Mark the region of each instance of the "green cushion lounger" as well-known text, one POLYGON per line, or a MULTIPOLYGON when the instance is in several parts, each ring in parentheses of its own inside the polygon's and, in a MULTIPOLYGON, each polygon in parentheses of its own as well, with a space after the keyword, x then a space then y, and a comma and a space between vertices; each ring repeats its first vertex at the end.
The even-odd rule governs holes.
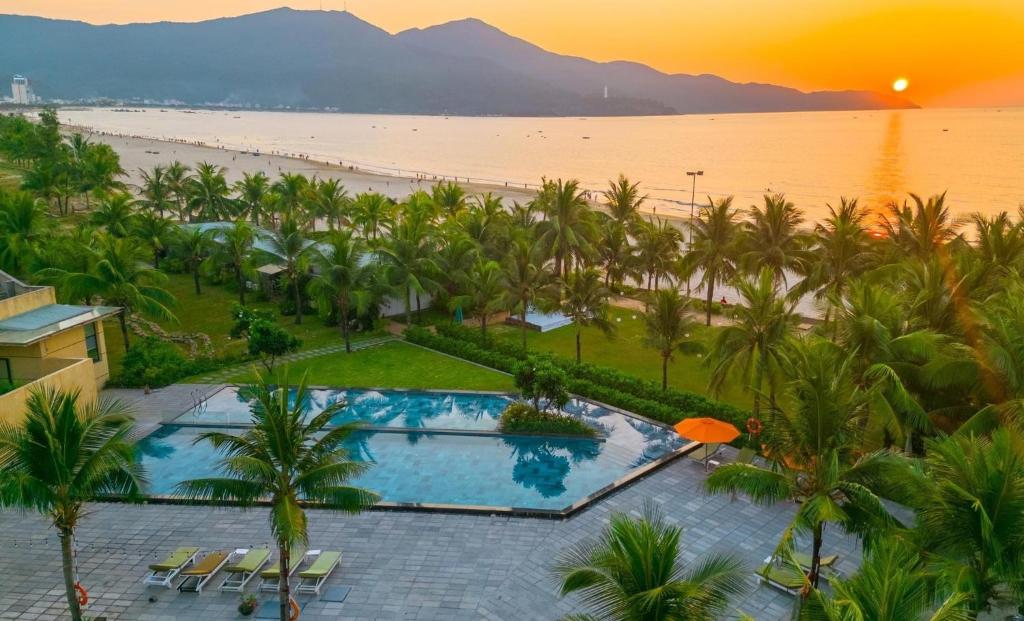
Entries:
POLYGON ((761 567, 757 574, 761 581, 773 587, 786 592, 792 595, 799 595, 802 591, 804 587, 806 578, 802 572, 789 565, 782 565, 772 562, 770 562, 761 567))
POLYGON ((201 593, 203 586, 229 561, 230 555, 227 551, 215 551, 208 554, 190 567, 179 572, 185 579, 178 586, 179 592, 192 592, 201 593))
POLYGON ((243 591, 248 581, 252 579, 269 560, 271 553, 269 549, 263 548, 255 548, 253 549, 237 549, 232 556, 232 562, 224 568, 228 574, 219 587, 220 591, 232 591, 239 592, 243 591))
POLYGON ((301 581, 297 588, 297 593, 315 594, 319 597, 321 587, 340 562, 342 553, 334 551, 323 551, 318 555, 311 566, 299 573, 301 581))
MULTIPOLYGON (((806 553, 794 552, 792 555, 794 561, 798 563, 805 570, 809 571, 811 566, 811 555, 806 553)), ((839 555, 828 555, 821 557, 819 562, 821 569, 827 570, 831 570, 839 559, 839 555)))
POLYGON ((145 577, 143 581, 146 586, 162 586, 168 589, 172 587, 172 582, 185 567, 194 562, 200 550, 198 547, 180 547, 160 562, 148 566, 150 571, 145 577))
MULTIPOLYGON (((279 586, 279 560, 268 568, 260 572, 261 582, 258 588, 259 591, 277 591, 279 586)), ((301 549, 296 549, 291 551, 288 569, 288 576, 291 577, 303 562, 307 556, 313 556, 319 551, 311 551, 308 553, 301 549)))

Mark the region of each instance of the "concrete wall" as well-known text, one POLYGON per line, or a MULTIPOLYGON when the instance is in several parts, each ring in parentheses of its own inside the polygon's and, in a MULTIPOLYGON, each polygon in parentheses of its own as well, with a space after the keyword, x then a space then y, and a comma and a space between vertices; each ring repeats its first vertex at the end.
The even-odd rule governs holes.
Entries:
POLYGON ((42 287, 42 288, 1 300, 0 301, 0 320, 6 319, 19 314, 44 306, 56 303, 55 290, 51 287, 42 287))
POLYGON ((88 403, 97 399, 98 391, 94 376, 92 361, 88 358, 75 360, 47 358, 43 366, 50 371, 45 376, 33 382, 0 396, 0 420, 18 423, 24 415, 26 402, 32 391, 47 388, 66 391, 78 390, 80 403, 88 403))

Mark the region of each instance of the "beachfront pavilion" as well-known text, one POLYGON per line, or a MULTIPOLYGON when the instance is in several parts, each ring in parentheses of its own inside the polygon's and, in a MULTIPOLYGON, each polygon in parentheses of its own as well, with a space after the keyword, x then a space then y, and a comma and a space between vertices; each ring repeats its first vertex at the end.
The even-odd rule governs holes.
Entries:
MULTIPOLYGON (((712 551, 737 554, 754 571, 773 551, 795 508, 789 503, 765 508, 728 495, 707 496, 700 490, 705 473, 701 465, 683 457, 565 520, 375 510, 354 516, 319 510, 310 510, 311 548, 342 551, 342 562, 326 584, 323 598, 301 596, 303 620, 349 619, 526 620, 556 619, 575 610, 575 599, 560 597, 549 568, 559 551, 601 531, 612 512, 638 512, 646 498, 656 502, 671 521, 684 527, 683 554, 686 563, 712 551), (345 589, 350 589, 342 602, 329 602, 345 589)), ((272 545, 266 510, 149 504, 129 505, 100 503, 91 506, 78 531, 79 577, 91 596, 86 614, 121 620, 236 619, 238 593, 220 593, 216 588, 224 574, 218 575, 200 595, 141 584, 148 567, 181 546, 198 546, 207 551, 272 545)), ((45 518, 32 513, 0 512, 0 619, 58 619, 66 615, 58 539, 45 518)), ((136 407, 142 434, 190 409, 197 385, 174 385, 147 395, 135 390, 108 390, 107 395, 124 399, 136 407)), ((736 600, 736 610, 763 621, 789 618, 793 597, 756 582, 752 572, 746 593, 736 600)), ((833 530, 828 533, 824 553, 841 555, 836 568, 845 575, 854 571, 859 554, 857 543, 833 530)), ((273 598, 273 593, 261 593, 260 602, 273 598)), ((211 393, 220 386, 202 386, 211 393)), ((255 593, 257 579, 247 589, 255 593)))

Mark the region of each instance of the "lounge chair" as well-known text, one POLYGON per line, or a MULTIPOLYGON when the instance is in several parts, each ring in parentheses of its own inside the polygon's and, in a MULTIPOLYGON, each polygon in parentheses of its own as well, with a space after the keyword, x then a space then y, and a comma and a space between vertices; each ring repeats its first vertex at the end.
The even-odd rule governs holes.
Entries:
POLYGON ((760 568, 757 574, 760 581, 780 590, 784 591, 792 595, 799 595, 803 590, 805 585, 806 577, 801 571, 788 564, 780 564, 776 562, 768 562, 760 568))
MULTIPOLYGON (((279 566, 279 562, 275 562, 268 568, 260 572, 261 582, 258 588, 259 591, 276 591, 279 586, 279 579, 280 573, 279 566)), ((292 550, 289 561, 288 572, 288 577, 292 576, 307 557, 314 557, 320 553, 316 550, 308 552, 301 550, 292 550)))
POLYGON ((740 449, 733 463, 744 464, 752 464, 754 459, 756 456, 756 452, 753 448, 745 447, 740 449))
POLYGON ((184 579, 178 586, 179 592, 192 592, 201 593, 203 587, 228 561, 231 555, 225 551, 215 551, 208 554, 188 568, 180 572, 184 579))
MULTIPOLYGON (((809 571, 811 566, 811 555, 809 554, 798 552, 794 552, 792 555, 793 560, 799 564, 804 570, 809 571)), ((832 555, 822 556, 819 561, 820 568, 823 570, 834 570, 834 566, 840 557, 834 554, 832 555)))
POLYGON ((148 586, 161 586, 171 588, 172 582, 185 567, 194 562, 201 548, 195 547, 180 547, 161 562, 148 565, 150 571, 143 580, 144 584, 148 586))
POLYGON ((234 591, 239 592, 243 591, 246 585, 268 561, 271 553, 269 549, 262 548, 254 549, 239 549, 234 552, 234 557, 241 555, 240 559, 231 563, 224 568, 228 574, 219 587, 219 591, 234 591))
POLYGON ((333 551, 324 551, 319 553, 311 566, 299 573, 300 582, 297 588, 297 593, 315 594, 319 597, 321 587, 340 562, 342 553, 333 551))
POLYGON ((718 453, 721 447, 720 443, 708 443, 701 447, 696 449, 687 454, 686 457, 704 466, 706 471, 712 462, 712 458, 718 453))

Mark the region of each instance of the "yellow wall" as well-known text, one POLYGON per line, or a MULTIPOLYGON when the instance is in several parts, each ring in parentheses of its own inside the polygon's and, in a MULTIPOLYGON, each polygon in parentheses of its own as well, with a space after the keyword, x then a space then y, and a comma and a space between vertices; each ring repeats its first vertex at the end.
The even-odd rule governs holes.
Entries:
POLYGON ((44 287, 39 289, 17 295, 6 299, 0 300, 0 320, 6 319, 13 316, 44 306, 56 303, 55 292, 52 287, 44 287))
POLYGON ((32 391, 48 387, 65 391, 78 390, 80 395, 80 403, 88 403, 97 399, 98 391, 90 358, 75 360, 48 359, 47 366, 53 367, 62 367, 36 381, 0 396, 0 420, 16 422, 24 415, 25 404, 32 391))

